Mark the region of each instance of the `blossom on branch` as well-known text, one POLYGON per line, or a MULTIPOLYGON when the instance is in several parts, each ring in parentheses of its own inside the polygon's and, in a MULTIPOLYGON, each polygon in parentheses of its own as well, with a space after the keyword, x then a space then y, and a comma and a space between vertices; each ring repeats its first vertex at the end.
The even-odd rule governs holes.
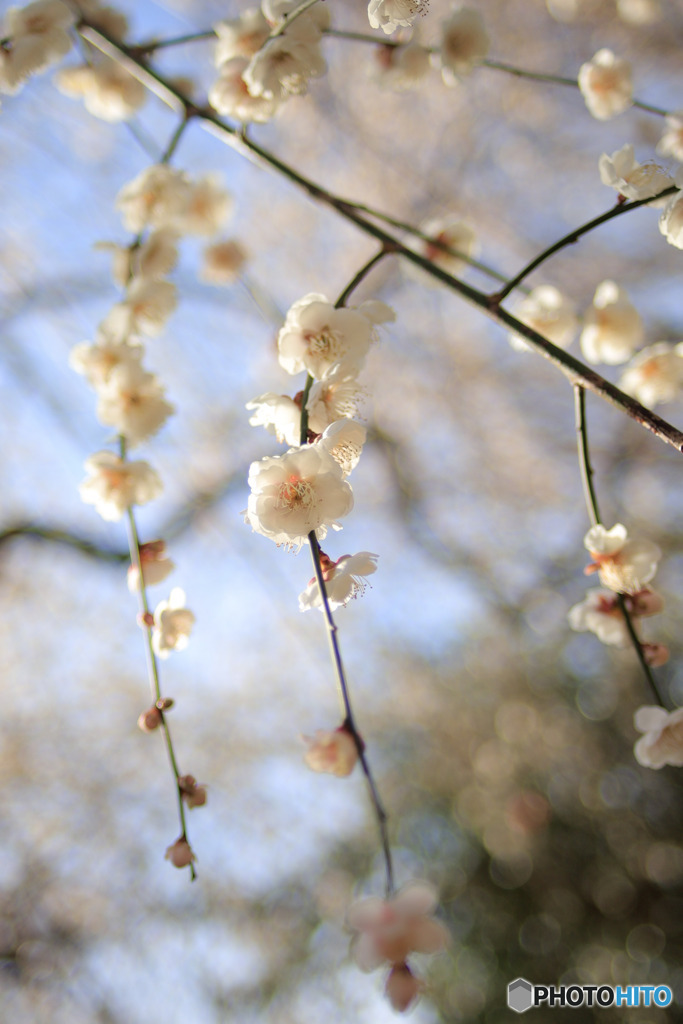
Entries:
POLYGON ((183 800, 190 810, 196 807, 205 806, 207 799, 207 791, 205 785, 198 785, 193 775, 189 775, 179 776, 177 780, 179 789, 183 800))
POLYGON ((301 423, 301 407, 294 400, 286 396, 270 392, 256 398, 246 404, 246 409, 254 412, 249 421, 250 425, 257 426, 264 426, 269 432, 274 434, 280 443, 286 443, 290 448, 299 446, 301 423))
POLYGON ((645 734, 635 743, 634 754, 639 764, 655 769, 659 769, 666 765, 683 766, 683 707, 670 712, 658 706, 645 706, 638 709, 634 716, 635 729, 645 734))
MULTIPOLYGON (((334 609, 345 605, 351 600, 363 594, 367 586, 366 578, 377 570, 378 555, 364 551, 353 555, 344 555, 335 562, 322 552, 320 556, 322 573, 330 608, 334 609)), ((304 611, 316 608, 323 609, 323 602, 317 579, 313 577, 306 590, 299 595, 299 610, 304 611)))
POLYGON ((381 28, 387 35, 399 27, 409 27, 419 15, 424 15, 429 5, 429 0, 370 0, 368 7, 368 14, 369 22, 372 28, 381 28))
POLYGON ((113 266, 112 275, 116 283, 123 288, 127 288, 133 278, 140 277, 156 280, 164 277, 175 268, 178 256, 177 247, 177 234, 171 227, 152 231, 145 241, 138 245, 123 246, 110 242, 100 242, 95 244, 94 249, 113 252, 113 266))
POLYGON ((449 86, 455 86, 486 58, 490 45, 490 40, 485 28, 483 19, 479 11, 468 7, 455 7, 450 17, 441 24, 442 37, 438 55, 439 64, 444 83, 449 86))
POLYGON ((205 248, 203 252, 203 261, 198 275, 202 281, 217 286, 229 286, 237 280, 243 267, 247 260, 247 252, 240 242, 232 239, 225 239, 205 248))
POLYGON ((401 90, 411 89, 423 80, 430 70, 431 66, 430 53, 428 49, 417 42, 411 41, 408 45, 400 46, 382 44, 374 51, 375 60, 371 72, 372 80, 381 86, 401 90))
POLYGON ((124 436, 131 447, 157 433, 176 408, 165 400, 163 384, 156 375, 143 370, 140 363, 130 363, 117 366, 98 388, 97 416, 101 423, 115 428, 117 434, 124 436))
POLYGON ((630 358, 634 350, 642 341, 644 332, 641 317, 628 299, 627 293, 612 281, 608 280, 602 282, 596 290, 592 306, 585 312, 583 320, 584 325, 580 338, 581 349, 587 361, 592 364, 605 363, 609 365, 615 365, 623 362, 630 358))
POLYGON ((167 848, 164 859, 168 859, 176 868, 182 868, 191 865, 196 858, 186 838, 182 835, 176 842, 167 848))
MULTIPOLYGON (((430 219, 420 225, 421 233, 434 241, 422 241, 420 253, 437 266, 453 275, 459 274, 467 265, 467 258, 476 255, 479 248, 474 229, 466 222, 450 215, 450 217, 430 219), (448 252, 444 246, 453 251, 448 252)), ((428 279, 433 285, 438 279, 432 278, 430 274, 428 279)), ((427 276, 423 276, 419 267, 420 280, 427 280, 427 276)))
POLYGON ((310 769, 316 772, 332 774, 337 777, 346 777, 350 775, 358 760, 358 750, 356 742, 352 735, 344 725, 332 731, 317 730, 314 737, 303 736, 303 740, 309 746, 303 758, 310 769))
MULTIPOLYGON (((540 285, 514 307, 514 314, 518 320, 535 330, 560 348, 567 348, 571 343, 578 329, 578 321, 572 306, 556 287, 548 285, 540 285)), ((520 335, 513 333, 509 336, 511 346, 520 351, 529 350, 530 346, 520 335)))
POLYGON ((356 375, 335 365, 321 380, 315 381, 311 387, 307 403, 308 419, 308 428, 315 434, 322 434, 329 425, 343 418, 351 418, 356 417, 366 392, 359 384, 356 375))
POLYGON ((172 651, 180 651, 187 647, 192 628, 196 620, 195 615, 185 607, 185 592, 180 588, 172 588, 168 601, 161 601, 155 608, 152 641, 155 653, 162 658, 167 658, 172 651))
POLYGON ((97 511, 105 520, 112 521, 119 520, 129 506, 145 504, 159 496, 163 489, 162 482, 155 470, 145 461, 125 461, 110 451, 100 451, 86 460, 85 467, 90 476, 80 485, 79 492, 84 503, 95 505, 97 511))
POLYGON ((341 529, 338 519, 348 514, 354 505, 351 487, 343 478, 340 466, 328 452, 315 444, 292 449, 281 456, 267 457, 251 464, 248 481, 251 491, 245 516, 245 522, 277 544, 300 548, 311 531, 315 531, 318 539, 322 539, 330 526, 335 529, 341 529))
MULTIPOLYGON (((159 540, 140 544, 139 549, 140 561, 143 580, 145 587, 156 585, 165 580, 175 567, 175 563, 166 555, 166 545, 164 540, 159 540)), ((130 591, 134 593, 139 589, 140 581, 140 572, 136 564, 130 564, 127 573, 127 584, 130 591)))
POLYGON ((597 571, 604 587, 617 593, 634 594, 643 589, 656 573, 658 563, 662 556, 661 549, 651 541, 644 539, 629 539, 626 528, 619 523, 609 530, 599 524, 592 527, 584 536, 584 545, 589 551, 592 561, 584 571, 587 576, 597 571))
POLYGON ((0 32, 4 45, 0 49, 0 92, 15 94, 29 76, 43 71, 68 53, 72 44, 68 29, 74 24, 75 16, 69 6, 61 0, 37 0, 23 8, 13 7, 6 12, 4 25, 0 32))
POLYGON ((124 225, 126 229, 136 234, 148 227, 159 228, 172 226, 175 219, 182 212, 188 197, 189 183, 185 174, 181 171, 162 164, 157 164, 147 168, 119 191, 116 202, 117 209, 121 211, 124 225))
POLYGON ((619 58, 609 49, 600 49, 592 59, 581 66, 578 75, 578 84, 589 111, 596 119, 607 120, 623 112, 632 105, 632 77, 630 64, 626 60, 619 58))
POLYGON ((275 96, 257 95, 252 94, 244 78, 244 74, 250 63, 248 58, 235 57, 221 65, 219 78, 210 87, 208 97, 210 105, 219 113, 245 123, 265 123, 273 117, 280 104, 280 98, 275 96))
POLYGON ((335 308, 324 295, 311 293, 296 302, 289 310, 284 325, 278 335, 279 363, 289 374, 296 374, 306 370, 319 381, 335 368, 348 373, 357 372, 363 364, 370 346, 377 338, 376 325, 395 319, 393 311, 381 301, 364 302, 359 308, 335 308))
POLYGON ((96 65, 85 65, 63 69, 58 74, 55 79, 58 89, 67 96, 83 99, 86 109, 95 116, 105 121, 114 123, 130 119, 145 104, 147 93, 144 85, 113 60, 104 59, 96 65))
POLYGON ((227 62, 237 58, 251 58, 265 42, 270 34, 270 26, 261 10, 257 8, 249 8, 235 19, 225 19, 214 24, 213 29, 218 38, 215 53, 215 65, 220 68, 227 62))
POLYGON ((620 389, 635 398, 644 405, 654 409, 655 404, 673 401, 679 396, 683 382, 683 345, 676 345, 666 342, 659 342, 640 351, 626 369, 619 382, 620 389))
POLYGON ((683 250, 683 193, 679 191, 670 197, 659 219, 659 230, 666 238, 668 243, 683 250))
POLYGON ((95 344, 84 342, 73 347, 69 355, 69 365, 77 372, 85 376, 89 384, 98 391, 106 383, 112 373, 116 368, 139 366, 143 351, 143 346, 111 338, 105 333, 99 331, 95 344))
POLYGON ((336 421, 326 428, 322 435, 315 444, 332 456, 341 468, 344 477, 348 476, 358 463, 367 435, 367 430, 363 425, 354 420, 344 418, 336 421))
POLYGON ((100 326, 101 330, 126 341, 132 335, 141 334, 151 336, 159 335, 177 306, 177 290, 174 284, 167 281, 139 277, 134 279, 128 288, 125 300, 115 305, 100 326))
POLYGON ((309 79, 323 76, 328 69, 317 39, 312 39, 305 35, 285 33, 269 39, 262 48, 256 53, 243 73, 243 78, 252 96, 269 98, 282 101, 293 95, 300 95, 307 92, 309 79))
POLYGON ((656 148, 657 153, 661 156, 667 157, 671 157, 680 162, 683 162, 683 111, 678 111, 666 116, 666 129, 656 148))
MULTIPOLYGON (((568 617, 570 627, 577 631, 589 631, 594 633, 602 643, 610 646, 627 647, 631 639, 617 596, 613 591, 596 588, 588 591, 584 600, 569 610, 568 617)), ((632 619, 654 615, 660 612, 663 606, 662 597, 651 590, 647 588, 625 597, 626 608, 632 619)))
POLYGON ((633 145, 627 144, 610 156, 603 153, 599 160, 599 170, 602 183, 615 189, 620 195, 632 200, 641 200, 655 196, 673 184, 673 179, 659 166, 651 162, 640 165, 635 159, 633 145))

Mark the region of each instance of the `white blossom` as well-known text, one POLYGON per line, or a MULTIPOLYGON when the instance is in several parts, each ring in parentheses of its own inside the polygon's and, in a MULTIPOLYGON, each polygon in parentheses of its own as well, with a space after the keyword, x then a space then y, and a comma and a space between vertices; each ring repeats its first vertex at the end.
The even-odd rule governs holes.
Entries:
POLYGON ((363 303, 359 308, 335 308, 323 294, 309 294, 298 301, 288 311, 285 323, 278 336, 279 362, 290 375, 306 370, 319 381, 335 367, 343 368, 345 372, 356 372, 363 364, 370 345, 377 339, 376 324, 394 319, 394 314, 384 303, 376 302, 363 303))
POLYGON ((131 447, 157 433, 174 410, 174 406, 165 400, 163 384, 155 374, 144 371, 139 363, 132 362, 115 367, 98 389, 97 416, 101 423, 114 428, 118 434, 124 436, 131 447))
POLYGON ((218 232, 231 212, 233 203, 231 196, 222 185, 219 175, 210 174, 194 182, 190 182, 185 193, 185 202, 176 212, 172 221, 172 227, 182 235, 212 235, 218 232))
POLYGON ((243 76, 249 65, 249 58, 236 57, 222 64, 219 77, 210 87, 208 97, 210 105, 221 114, 245 123, 265 123, 273 117, 280 104, 280 98, 275 96, 252 95, 243 76))
POLYGON ((56 84, 60 91, 66 95, 83 99, 86 109, 95 116, 103 120, 114 123, 130 119, 145 103, 147 96, 147 89, 118 63, 105 58, 96 65, 85 65, 64 69, 56 75, 56 84))
POLYGON ((666 765, 683 766, 683 707, 670 712, 658 706, 645 706, 638 709, 634 716, 635 729, 645 734, 635 744, 634 753, 636 760, 643 766, 658 769, 666 765))
POLYGON ((155 653, 162 658, 167 658, 171 651, 179 651, 187 647, 192 628, 196 620, 194 614, 185 607, 185 592, 180 588, 172 588, 168 601, 161 601, 156 607, 154 613, 154 624, 152 634, 152 642, 155 653))
POLYGON ((430 50, 414 40, 404 46, 394 46, 381 44, 375 51, 375 60, 371 72, 373 80, 381 86, 399 90, 411 89, 420 83, 428 73, 431 67, 430 50))
POLYGON ((100 328, 116 337, 128 338, 132 335, 141 334, 153 337, 161 333, 167 321, 177 306, 177 290, 173 283, 141 277, 134 279, 127 291, 125 300, 115 305, 102 323, 100 328))
POLYGON ((91 386, 97 390, 103 386, 114 369, 121 366, 139 365, 143 352, 142 346, 122 341, 109 339, 106 334, 98 334, 98 340, 93 344, 83 342, 73 347, 69 356, 70 366, 77 372, 85 376, 91 386))
POLYGON ((315 531, 319 540, 326 535, 327 527, 341 528, 338 519, 348 514, 353 506, 353 496, 350 486, 345 481, 338 463, 325 451, 316 444, 293 449, 280 456, 268 457, 251 464, 248 483, 251 489, 245 520, 256 531, 273 540, 276 544, 301 547, 310 532, 315 531))
POLYGON ((614 365, 624 362, 632 356, 634 350, 643 340, 643 326, 641 318, 634 306, 630 302, 626 292, 612 281, 608 280, 597 286, 592 305, 585 313, 583 320, 584 325, 580 338, 581 349, 587 361, 592 364, 603 363, 614 365))
MULTIPOLYGON (((344 555, 335 562, 321 552, 321 565, 324 582, 330 608, 334 609, 345 605, 351 600, 363 594, 367 586, 366 577, 376 572, 378 555, 365 551, 352 555, 344 555)), ((314 576, 306 590, 299 595, 299 607, 302 612, 317 607, 323 609, 322 597, 317 580, 314 576)))
POLYGON ((651 162, 640 164, 635 159, 633 145, 627 144, 610 156, 603 153, 599 160, 599 172, 602 183, 613 188, 621 195, 632 200, 640 200, 652 197, 673 185, 673 179, 659 166, 651 162))
POLYGON ((587 575, 597 571, 603 587, 618 593, 634 594, 643 589, 655 575, 662 552, 657 545, 646 539, 629 539, 626 528, 619 523, 609 530, 602 525, 595 525, 584 536, 584 545, 591 555, 592 563, 584 570, 587 575))
MULTIPOLYGON (((616 595, 613 591, 599 588, 595 588, 588 591, 584 600, 570 608, 568 615, 570 627, 577 631, 589 631, 594 633, 603 644, 625 648, 630 642, 630 635, 616 595)), ((631 595, 625 596, 625 603, 632 620, 657 614, 661 611, 663 604, 662 598, 652 590, 646 588, 631 595)))
POLYGON ((349 731, 342 726, 335 730, 317 730, 314 737, 306 736, 302 737, 308 748, 303 758, 310 769, 320 773, 328 773, 338 777, 346 777, 350 775, 358 760, 358 751, 355 740, 349 731))
POLYGON ((490 46, 490 42, 481 14, 477 10, 467 7, 455 7, 450 17, 441 24, 441 42, 438 54, 438 58, 443 80, 448 86, 454 86, 486 58, 490 46))
POLYGON ((205 248, 203 252, 203 259, 199 274, 201 281, 217 286, 229 286, 237 280, 243 267, 247 260, 247 252, 239 241, 225 239, 205 248))
POLYGON ((178 256, 177 247, 177 234, 173 229, 165 228, 151 233, 145 241, 138 246, 124 246, 109 242, 96 243, 95 248, 102 251, 109 251, 113 253, 113 264, 112 275, 116 283, 125 289, 134 277, 145 277, 149 279, 163 278, 175 268, 178 256))
POLYGON ((80 485, 79 491, 82 499, 86 504, 94 504, 97 512, 106 520, 111 521, 119 520, 129 506, 146 504, 160 495, 163 488, 162 483, 158 475, 146 461, 125 461, 110 451, 100 451, 86 460, 85 467, 90 476, 80 485))
POLYGON ((345 477, 349 475, 358 463, 367 435, 367 430, 363 425, 354 420, 343 418, 329 425, 315 444, 332 456, 339 465, 345 477))
POLYGON ((578 83, 589 111, 596 119, 607 120, 623 112, 632 105, 632 77, 630 64, 626 60, 619 58, 609 49, 600 49, 589 62, 582 64, 578 74, 578 83))
POLYGON ((399 27, 409 27, 419 15, 425 14, 429 4, 429 0, 370 0, 368 7, 368 14, 369 22, 372 28, 381 28, 387 35, 399 27))
MULTIPOLYGON (((472 257, 478 253, 478 244, 474 230, 469 223, 453 216, 430 219, 420 225, 420 232, 434 241, 421 241, 421 254, 451 275, 458 275, 467 265, 467 261, 464 257, 472 257), (441 246, 447 246, 452 252, 445 251, 441 246)), ((429 279, 433 284, 437 281, 430 275, 429 279)))
POLYGON ((121 189, 117 197, 116 206, 121 212, 125 229, 137 234, 148 227, 157 228, 172 227, 175 219, 182 213, 186 204, 190 187, 189 181, 183 172, 165 165, 151 165, 121 189))
POLYGON ((301 408, 294 400, 286 396, 269 392, 251 400, 246 406, 247 410, 255 411, 248 423, 254 426, 264 426, 269 432, 274 434, 279 442, 285 443, 290 447, 297 447, 300 442, 301 408))
POLYGON ((659 230, 666 238, 668 243, 683 250, 683 192, 679 191, 671 196, 661 214, 659 220, 659 230))
POLYGON ((683 111, 679 111, 667 115, 665 119, 666 125, 666 129, 656 148, 657 153, 661 156, 673 158, 680 162, 683 162, 683 111))
POLYGON ((679 396, 683 382, 683 346, 665 342, 659 342, 641 350, 626 369, 619 382, 620 389, 635 398, 644 405, 651 408, 660 403, 673 401, 679 396))
POLYGON ((215 61, 217 68, 235 58, 251 58, 265 42, 269 35, 271 30, 267 20, 259 8, 250 8, 242 12, 236 19, 225 19, 214 24, 213 28, 218 38, 215 53, 215 61))
MULTIPOLYGON (((523 323, 535 330, 560 348, 567 348, 571 343, 578 329, 578 320, 572 306, 556 287, 548 285, 542 285, 533 289, 530 294, 518 303, 514 310, 514 315, 523 323)), ((521 336, 513 333, 509 339, 513 348, 522 351, 530 348, 521 336)))
POLYGON ((242 75, 251 95, 284 100, 290 96, 303 94, 307 91, 309 79, 319 77, 325 74, 327 67, 318 40, 295 34, 286 33, 269 39, 251 60, 242 75))
POLYGON ((319 381, 315 381, 311 387, 307 403, 308 419, 308 428, 315 434, 321 434, 329 425, 342 418, 352 418, 357 415, 365 393, 354 374, 335 366, 319 381))
MULTIPOLYGON (((166 546, 163 540, 144 543, 139 546, 140 562, 142 577, 145 587, 157 585, 165 580, 175 567, 175 563, 166 555, 166 546)), ((133 593, 138 591, 140 583, 140 571, 137 565, 131 563, 127 572, 127 581, 128 589, 133 593)))
POLYGON ((661 0, 616 0, 617 13, 621 19, 629 24, 641 26, 653 23, 659 20, 662 16, 662 11, 661 0))
POLYGON ((0 36, 7 41, 7 46, 0 48, 0 92, 15 93, 30 75, 41 72, 67 54, 72 44, 68 30, 75 20, 75 16, 69 7, 60 0, 38 0, 22 8, 12 7, 6 13, 4 27, 0 32, 0 36))

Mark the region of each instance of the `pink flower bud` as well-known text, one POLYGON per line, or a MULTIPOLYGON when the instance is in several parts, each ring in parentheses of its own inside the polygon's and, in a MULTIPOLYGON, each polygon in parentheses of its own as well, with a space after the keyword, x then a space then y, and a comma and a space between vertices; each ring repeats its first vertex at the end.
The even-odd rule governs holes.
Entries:
POLYGON ((182 868, 191 864, 196 858, 186 838, 182 835, 176 842, 167 848, 164 858, 170 860, 173 865, 178 868, 182 868))
POLYGON ((652 616, 661 612, 664 603, 661 596, 648 588, 646 588, 631 596, 626 599, 627 606, 632 613, 637 616, 642 617, 652 616))
POLYGON ((313 771, 333 774, 338 777, 345 777, 350 775, 358 759, 358 751, 355 739, 345 727, 342 726, 333 731, 317 730, 314 737, 302 737, 309 747, 304 757, 305 762, 313 771))
POLYGON ((168 697, 165 697, 158 700, 155 705, 160 711, 165 711, 169 710, 173 707, 175 703, 173 699, 168 697))
POLYGON ((207 798, 206 786, 198 786, 195 779, 192 775, 178 776, 178 786, 184 801, 190 809, 205 805, 207 798))
POLYGON ((162 721, 162 716, 160 711, 156 706, 152 706, 140 715, 137 723, 139 728, 144 732, 148 733, 153 731, 159 727, 162 721))
POLYGON ((422 988, 422 984, 411 972, 406 963, 393 965, 388 977, 385 991, 391 1005, 397 1012, 405 1012, 418 997, 422 988))
POLYGON ((660 667, 668 662, 670 655, 669 649, 665 645, 649 643, 645 643, 641 645, 645 660, 650 667, 660 667))

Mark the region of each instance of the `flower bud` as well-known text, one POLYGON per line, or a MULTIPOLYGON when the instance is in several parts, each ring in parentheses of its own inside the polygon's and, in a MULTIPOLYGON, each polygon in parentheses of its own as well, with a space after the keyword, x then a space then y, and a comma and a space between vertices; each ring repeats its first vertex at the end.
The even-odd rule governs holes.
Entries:
POLYGON ((175 703, 173 699, 168 697, 165 697, 158 700, 154 706, 163 712, 169 710, 173 707, 175 703))
POLYGON ((170 860, 173 865, 178 868, 182 868, 191 864, 196 858, 186 838, 182 835, 176 842, 167 848, 164 858, 170 860))
POLYGON ((194 777, 190 774, 183 776, 179 776, 177 781, 182 798, 190 809, 205 805, 207 798, 206 786, 198 785, 194 777))
POLYGON ((350 775, 358 759, 358 751, 355 739, 345 727, 342 726, 333 731, 317 730, 314 737, 302 737, 308 745, 308 749, 304 757, 306 763, 313 771, 333 774, 338 777, 345 777, 350 775))
POLYGON ((140 715, 137 723, 139 728, 146 733, 152 732, 160 726, 162 721, 162 716, 161 712, 156 706, 152 706, 140 715))
POLYGON ((665 645, 653 643, 644 643, 641 646, 646 663, 652 667, 660 667, 668 662, 670 655, 669 649, 665 645))
POLYGON ((399 1012, 405 1012, 419 995, 422 987, 421 983, 411 972, 407 964, 403 963, 393 966, 389 974, 386 985, 386 994, 393 1009, 399 1012))

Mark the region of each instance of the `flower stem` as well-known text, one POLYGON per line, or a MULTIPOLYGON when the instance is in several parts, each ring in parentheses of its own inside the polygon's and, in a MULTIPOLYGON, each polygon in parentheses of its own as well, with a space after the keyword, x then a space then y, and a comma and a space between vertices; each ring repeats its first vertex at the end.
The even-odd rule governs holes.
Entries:
POLYGON ((344 306, 353 292, 377 263, 386 256, 391 249, 385 245, 363 265, 340 295, 335 304, 335 308, 340 308, 344 306))
MULTIPOLYGON (((138 598, 142 624, 145 634, 145 651, 149 678, 153 701, 159 713, 168 756, 176 784, 176 791, 181 832, 180 838, 187 840, 187 830, 183 795, 179 784, 180 772, 176 758, 169 726, 163 708, 159 706, 163 700, 161 690, 158 664, 152 641, 152 631, 146 620, 149 613, 149 607, 141 560, 139 536, 132 505, 127 507, 127 515, 128 537, 131 563, 136 567, 138 575, 138 598)), ((126 438, 120 434, 119 441, 121 460, 126 460, 126 438)), ((192 882, 196 879, 196 871, 193 862, 189 864, 192 882)))
POLYGON ((269 37, 270 39, 275 38, 283 34, 290 24, 314 5, 320 0, 302 0, 302 2, 290 12, 284 16, 282 22, 274 28, 269 37))
MULTIPOLYGON (((598 525, 602 522, 593 485, 593 471, 590 460, 585 403, 585 392, 581 386, 575 384, 575 417, 577 436, 579 462, 587 510, 592 525, 598 525)), ((657 686, 652 670, 645 657, 642 645, 634 626, 631 614, 627 607, 624 593, 617 593, 616 597, 631 641, 648 684, 658 704, 666 709, 665 704, 657 686)))

